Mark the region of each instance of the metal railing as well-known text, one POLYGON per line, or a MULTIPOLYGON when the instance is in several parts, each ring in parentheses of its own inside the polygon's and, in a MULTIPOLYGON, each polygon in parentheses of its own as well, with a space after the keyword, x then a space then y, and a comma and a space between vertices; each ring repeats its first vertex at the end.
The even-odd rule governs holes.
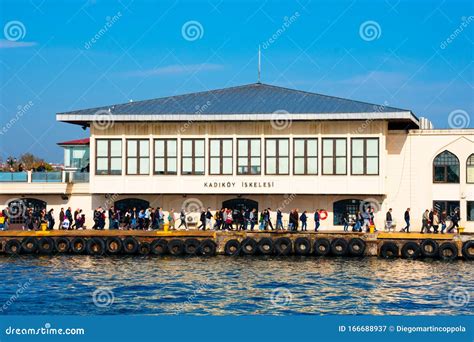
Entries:
POLYGON ((51 172, 32 172, 31 175, 31 182, 40 182, 51 183, 49 182, 56 183, 61 183, 62 181, 62 171, 53 171, 51 172))

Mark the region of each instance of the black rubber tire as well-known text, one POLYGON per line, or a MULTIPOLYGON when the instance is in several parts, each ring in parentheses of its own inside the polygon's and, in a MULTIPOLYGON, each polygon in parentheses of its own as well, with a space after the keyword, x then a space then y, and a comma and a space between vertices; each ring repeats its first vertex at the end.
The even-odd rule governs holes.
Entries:
POLYGON ((434 258, 438 257, 438 254, 439 246, 437 242, 431 239, 426 239, 422 241, 420 245, 421 251, 422 256, 428 258, 434 258))
POLYGON ((465 259, 470 260, 474 260, 474 240, 469 240, 471 241, 466 241, 463 245, 462 249, 462 253, 465 259))
POLYGON ((410 241, 406 243, 402 246, 401 253, 402 258, 407 259, 418 259, 421 255, 421 249, 418 243, 411 241, 410 241))
POLYGON ((289 238, 285 237, 280 237, 275 240, 274 244, 275 254, 279 256, 284 256, 289 255, 292 253, 293 249, 292 242, 289 238))
POLYGON ((347 254, 348 248, 348 241, 342 238, 337 238, 331 241, 331 253, 336 256, 344 256, 347 254))
POLYGON ((149 255, 151 251, 151 247, 149 243, 147 242, 141 242, 138 249, 138 253, 143 256, 149 255))
POLYGON ((118 237, 108 237, 105 242, 105 249, 107 254, 110 255, 117 255, 121 253, 123 248, 123 244, 121 239, 118 237))
POLYGON ((389 242, 384 242, 380 249, 379 254, 381 258, 388 259, 393 259, 398 257, 399 253, 399 247, 394 242, 388 241, 389 242))
POLYGON ((450 242, 443 242, 439 247, 438 251, 440 259, 444 261, 452 261, 457 259, 458 255, 458 248, 454 243, 450 242))
POLYGON ((226 242, 224 249, 225 255, 232 256, 238 255, 240 254, 241 246, 240 242, 238 240, 232 239, 226 242))
POLYGON ((353 238, 349 240, 348 245, 348 251, 349 255, 356 257, 359 257, 364 256, 366 245, 365 241, 359 238, 353 238))
POLYGON ((167 247, 167 241, 163 239, 157 239, 153 241, 151 245, 151 253, 155 255, 162 255, 166 254, 168 250, 167 247))
POLYGON ((97 237, 93 237, 88 240, 86 244, 86 248, 87 254, 92 255, 99 256, 104 254, 105 252, 105 243, 103 239, 97 237))
POLYGON ((55 248, 57 252, 62 254, 64 253, 68 253, 70 249, 70 241, 68 238, 62 237, 58 237, 55 241, 55 248))
POLYGON ((199 246, 200 248, 201 243, 199 240, 192 238, 188 239, 186 239, 184 243, 184 250, 187 255, 197 255, 199 251, 199 246))
POLYGON ((313 247, 313 251, 315 255, 320 256, 326 256, 330 253, 331 249, 331 244, 329 240, 325 238, 317 238, 315 242, 313 247))
POLYGON ((52 254, 54 251, 55 247, 55 243, 53 239, 49 237, 43 237, 39 239, 38 244, 38 252, 41 254, 52 254))
POLYGON ((300 255, 309 255, 311 252, 311 243, 309 239, 304 237, 299 237, 295 240, 294 244, 294 248, 295 254, 300 255))
POLYGON ((37 251, 38 247, 38 242, 36 238, 32 237, 27 237, 23 239, 21 243, 21 249, 22 253, 29 254, 35 253, 37 251))
POLYGON ((80 237, 76 237, 72 239, 71 244, 71 251, 75 254, 81 254, 85 252, 86 250, 86 241, 84 238, 80 237))
POLYGON ((209 239, 205 239, 207 240, 202 241, 200 245, 198 250, 199 254, 203 255, 204 256, 214 256, 216 255, 217 247, 215 242, 209 239))
POLYGON ((241 243, 241 249, 243 254, 246 255, 253 255, 256 253, 257 249, 257 243, 254 239, 250 238, 245 238, 241 243))
POLYGON ((265 238, 263 238, 259 240, 257 248, 260 254, 265 255, 269 255, 273 254, 274 248, 274 244, 272 239, 264 237, 265 238))
POLYGON ((20 241, 16 239, 11 239, 6 242, 5 249, 4 249, 6 254, 13 255, 18 255, 21 253, 21 249, 22 249, 20 241))
POLYGON ((138 241, 133 237, 130 237, 130 236, 123 239, 122 244, 122 248, 125 254, 136 254, 138 249, 139 245, 138 241))
POLYGON ((167 245, 169 253, 174 256, 179 256, 183 254, 185 249, 183 241, 178 239, 174 239, 170 241, 169 241, 168 245, 167 245))

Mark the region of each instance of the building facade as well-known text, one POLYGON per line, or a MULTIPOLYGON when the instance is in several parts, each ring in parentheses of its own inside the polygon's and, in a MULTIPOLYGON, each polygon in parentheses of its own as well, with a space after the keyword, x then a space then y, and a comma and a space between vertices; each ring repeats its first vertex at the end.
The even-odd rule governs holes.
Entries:
POLYGON ((420 121, 411 111, 283 88, 258 83, 244 86, 56 114, 57 120, 90 128, 90 156, 81 155, 81 160, 88 160, 88 177, 78 174, 79 170, 66 170, 59 183, 33 182, 34 173, 28 173, 26 182, 1 182, 0 196, 2 203, 39 200, 59 212, 60 207, 82 208, 86 215, 90 227, 93 208, 114 206, 123 210, 132 207, 162 207, 165 212, 173 208, 177 213, 183 208, 189 213, 209 206, 213 210, 223 208, 270 208, 273 213, 279 208, 284 212, 284 222, 290 210, 308 211, 310 228, 314 210, 323 210, 328 212, 321 229, 342 229, 342 217, 346 212, 352 215, 369 206, 376 211, 375 224, 380 227, 384 226, 385 212, 392 207, 394 218, 400 229, 404 226, 403 214, 410 207, 414 231, 421 227, 421 216, 424 210, 433 208, 450 213, 459 207, 461 214, 461 226, 474 232, 474 129, 446 130, 420 129, 420 121))

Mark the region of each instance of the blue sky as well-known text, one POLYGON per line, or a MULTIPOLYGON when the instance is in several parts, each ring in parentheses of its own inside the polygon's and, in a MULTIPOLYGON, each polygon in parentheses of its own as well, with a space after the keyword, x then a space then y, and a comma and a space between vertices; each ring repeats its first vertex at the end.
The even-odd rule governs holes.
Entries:
POLYGON ((152 98, 251 83, 257 81, 257 46, 262 45, 262 82, 314 92, 410 109, 417 115, 429 117, 437 128, 449 128, 449 114, 454 111, 463 111, 463 126, 474 127, 474 16, 473 0, 433 1, 410 0, 350 1, 141 1, 124 0, 116 1, 92 0, 86 1, 2 0, 0 7, 0 93, 0 158, 31 151, 51 162, 60 162, 63 154, 56 142, 88 136, 79 126, 55 122, 55 113, 71 110, 152 98))

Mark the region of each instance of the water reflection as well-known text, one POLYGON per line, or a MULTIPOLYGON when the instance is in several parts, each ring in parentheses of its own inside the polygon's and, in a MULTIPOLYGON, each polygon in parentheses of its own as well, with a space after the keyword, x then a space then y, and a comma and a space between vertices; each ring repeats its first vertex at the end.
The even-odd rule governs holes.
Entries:
POLYGON ((434 261, 380 260, 376 258, 351 259, 299 257, 285 258, 270 257, 234 258, 220 256, 213 258, 193 258, 115 257, 99 258, 84 256, 24 257, 18 258, 0 258, 0 273, 2 280, 0 291, 0 301, 5 304, 20 286, 31 278, 31 283, 26 294, 19 295, 2 314, 211 314, 215 315, 230 314, 375 314, 379 315, 388 314, 405 315, 471 314, 474 308, 473 300, 462 306, 448 305, 448 294, 451 289, 460 286, 474 298, 474 281, 472 263, 460 261, 452 263, 434 261), (103 307, 94 305, 92 293, 100 287, 113 292, 113 304, 103 307), (281 305, 276 305, 271 293, 278 288, 288 290, 292 297, 281 305))

